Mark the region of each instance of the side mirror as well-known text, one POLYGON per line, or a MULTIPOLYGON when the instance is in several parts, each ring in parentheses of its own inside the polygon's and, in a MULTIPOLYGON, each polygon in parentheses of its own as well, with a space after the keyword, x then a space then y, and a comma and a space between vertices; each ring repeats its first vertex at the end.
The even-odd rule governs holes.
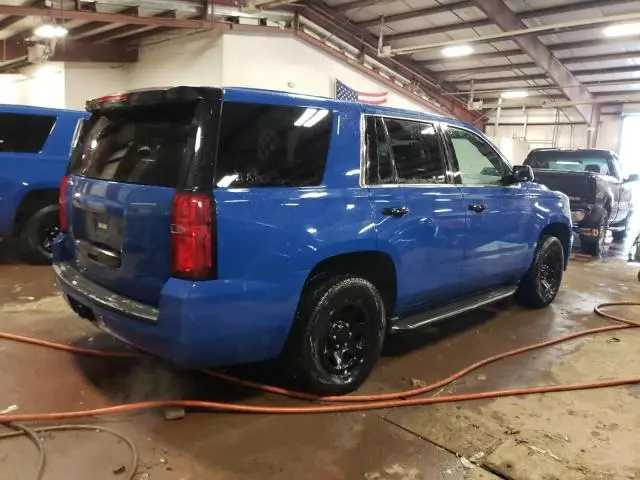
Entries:
POLYGON ((528 165, 519 165, 513 167, 512 176, 512 180, 514 183, 525 182, 529 182, 534 181, 534 173, 532 168, 528 165))
POLYGON ((640 181, 640 175, 636 174, 630 174, 624 181, 625 183, 636 182, 640 181))

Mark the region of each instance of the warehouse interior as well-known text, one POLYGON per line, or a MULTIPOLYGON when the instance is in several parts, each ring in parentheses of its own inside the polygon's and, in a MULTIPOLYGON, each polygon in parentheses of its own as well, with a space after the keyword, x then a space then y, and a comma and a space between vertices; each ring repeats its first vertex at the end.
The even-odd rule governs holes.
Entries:
MULTIPOLYGON (((640 302, 640 158, 640 0, 4 0, 0 2, 0 119, 8 106, 84 112, 89 100, 131 91, 180 86, 241 87, 285 92, 293 98, 312 96, 340 99, 340 87, 348 91, 345 99, 455 119, 486 134, 510 164, 518 167, 537 149, 574 152, 592 149, 612 155, 620 178, 609 181, 628 191, 624 236, 604 226, 601 249, 591 255, 576 236, 558 296, 547 309, 529 310, 506 298, 412 332, 390 335, 370 376, 356 394, 373 396, 425 388, 418 403, 354 405, 353 411, 295 411, 298 407, 333 406, 332 400, 295 396, 272 362, 236 366, 209 375, 141 354, 76 315, 60 291, 51 265, 34 265, 19 254, 24 237, 0 238, 0 480, 63 479, 207 480, 211 479, 516 480, 640 479, 640 367, 639 307, 619 304, 604 311, 615 319, 593 313, 597 304, 640 302), (117 410, 120 405, 186 400, 256 407, 257 411, 176 403, 117 410), (123 354, 103 357, 76 351, 59 351, 61 345, 123 354), (517 390, 570 385, 574 387, 523 395, 517 390), (34 417, 28 415, 91 411, 91 415, 34 417), (54 344, 29 344, 31 338, 54 344)), ((8 208, 14 162, 0 169, 0 221, 8 208)), ((0 121, 0 166, 8 152, 0 121)), ((563 191, 564 176, 553 189, 563 191)))

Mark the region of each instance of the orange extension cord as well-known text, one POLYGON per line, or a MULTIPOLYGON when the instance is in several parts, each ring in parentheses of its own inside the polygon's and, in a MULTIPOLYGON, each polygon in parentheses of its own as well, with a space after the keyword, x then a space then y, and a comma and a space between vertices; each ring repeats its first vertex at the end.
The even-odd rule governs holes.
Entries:
MULTIPOLYGON (((522 353, 557 344, 581 337, 604 332, 640 327, 640 323, 602 312, 603 308, 619 306, 640 306, 640 302, 602 303, 594 308, 595 313, 617 323, 614 325, 590 329, 502 353, 474 363, 442 380, 427 386, 404 391, 383 394, 365 395, 333 396, 323 397, 244 380, 218 372, 208 370, 204 372, 214 377, 245 386, 298 399, 322 402, 345 403, 340 405, 294 406, 289 407, 275 406, 259 406, 241 404, 192 400, 165 400, 138 402, 88 410, 52 413, 12 414, 0 415, 0 423, 64 420, 128 412, 146 409, 168 407, 178 407, 233 412, 277 414, 298 414, 357 411, 464 401, 510 396, 604 388, 625 385, 640 384, 640 377, 596 382, 503 390, 425 398, 409 398, 429 392, 448 384, 475 370, 492 362, 522 353)), ((140 353, 112 352, 80 348, 27 337, 4 333, 0 333, 0 339, 22 342, 83 355, 106 357, 129 358, 144 358, 148 356, 140 353)))

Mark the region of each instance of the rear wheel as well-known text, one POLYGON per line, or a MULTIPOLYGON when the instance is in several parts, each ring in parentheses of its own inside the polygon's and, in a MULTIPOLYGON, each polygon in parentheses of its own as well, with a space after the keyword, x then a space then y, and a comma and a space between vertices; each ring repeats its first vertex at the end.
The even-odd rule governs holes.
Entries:
POLYGON ((608 215, 605 215, 602 220, 598 228, 598 236, 588 237, 583 235, 580 237, 583 253, 596 257, 600 257, 604 250, 608 221, 608 215))
POLYGON ((530 269, 521 281, 515 296, 519 303, 530 308, 543 308, 549 305, 555 298, 561 285, 565 263, 565 253, 561 242, 556 236, 543 236, 541 238, 530 269))
POLYGON ((317 282, 312 282, 305 288, 300 301, 294 325, 287 341, 284 359, 290 375, 300 388, 319 395, 338 395, 348 393, 358 388, 368 376, 381 352, 386 329, 385 312, 383 302, 377 288, 365 279, 349 275, 340 275, 317 282))
POLYGON ((20 234, 22 248, 24 255, 29 261, 39 264, 49 264, 52 260, 53 242, 59 231, 59 218, 57 205, 47 205, 31 213, 23 225, 20 234))

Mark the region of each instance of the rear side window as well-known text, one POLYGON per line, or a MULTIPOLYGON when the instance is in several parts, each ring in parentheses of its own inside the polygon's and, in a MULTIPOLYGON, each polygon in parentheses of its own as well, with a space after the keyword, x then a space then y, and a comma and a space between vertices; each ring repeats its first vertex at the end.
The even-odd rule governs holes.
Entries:
POLYGON ((56 120, 56 116, 5 113, 0 113, 0 152, 23 153, 37 153, 41 151, 45 144, 54 125, 56 120))
POLYGON ((194 119, 196 103, 179 103, 119 109, 94 115, 83 127, 84 131, 72 155, 71 170, 75 174, 91 178, 146 185, 176 187, 184 162, 188 161, 192 149, 190 138, 196 130, 194 119))
POLYGON ((222 112, 215 182, 218 187, 272 187, 313 186, 320 185, 323 179, 331 135, 332 123, 332 115, 330 111, 318 108, 278 106, 225 102, 222 108, 222 112))
POLYGON ((446 183, 446 171, 443 157, 440 147, 440 143, 435 128, 432 124, 414 121, 390 119, 385 120, 396 170, 398 183, 419 184, 435 184, 446 183))

